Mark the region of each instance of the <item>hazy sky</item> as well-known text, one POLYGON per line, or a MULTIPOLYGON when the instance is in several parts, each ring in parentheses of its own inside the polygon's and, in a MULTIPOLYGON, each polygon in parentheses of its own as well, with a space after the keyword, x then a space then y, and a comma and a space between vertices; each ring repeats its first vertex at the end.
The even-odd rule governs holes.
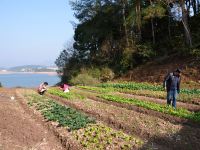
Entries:
POLYGON ((69 0, 0 0, 0 67, 7 67, 21 65, 39 64, 44 65, 52 65, 67 41, 71 40, 73 36, 73 28, 70 21, 74 21, 73 13, 69 5, 69 0))

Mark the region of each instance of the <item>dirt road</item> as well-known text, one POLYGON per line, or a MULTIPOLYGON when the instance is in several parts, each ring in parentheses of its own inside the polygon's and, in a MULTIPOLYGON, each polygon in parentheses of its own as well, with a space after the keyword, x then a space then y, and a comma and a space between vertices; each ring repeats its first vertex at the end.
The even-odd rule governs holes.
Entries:
POLYGON ((58 140, 54 135, 53 133, 49 131, 46 127, 41 124, 43 123, 35 119, 25 112, 21 106, 18 99, 15 97, 14 101, 9 97, 14 96, 15 96, 15 89, 0 89, 0 150, 63 150, 62 146, 58 140))

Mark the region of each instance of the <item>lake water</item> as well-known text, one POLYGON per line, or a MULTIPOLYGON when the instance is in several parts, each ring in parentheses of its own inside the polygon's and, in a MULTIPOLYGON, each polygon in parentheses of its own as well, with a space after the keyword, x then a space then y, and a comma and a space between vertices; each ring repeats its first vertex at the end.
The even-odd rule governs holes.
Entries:
POLYGON ((40 74, 23 73, 15 73, 11 74, 0 74, 0 81, 4 88, 5 87, 9 87, 7 88, 16 87, 38 87, 41 82, 48 82, 50 86, 54 85, 60 81, 60 78, 56 75, 40 74))

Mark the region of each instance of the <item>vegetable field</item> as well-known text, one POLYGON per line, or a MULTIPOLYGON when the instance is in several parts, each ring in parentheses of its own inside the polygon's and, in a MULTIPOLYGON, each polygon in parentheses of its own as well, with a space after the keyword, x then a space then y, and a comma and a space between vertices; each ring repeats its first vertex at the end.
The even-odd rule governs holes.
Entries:
POLYGON ((55 122, 58 128, 62 127, 67 134, 83 149, 114 149, 198 149, 200 146, 200 105, 198 105, 199 97, 199 89, 184 89, 181 91, 180 98, 186 98, 183 100, 178 100, 176 109, 166 105, 165 94, 161 86, 153 85, 145 83, 109 83, 107 84, 101 84, 94 86, 75 86, 71 88, 69 93, 64 93, 60 90, 56 88, 50 88, 45 96, 40 96, 36 93, 30 90, 25 90, 20 92, 24 97, 28 106, 38 112, 49 122, 55 122), (176 144, 171 144, 174 140, 176 144), (196 103, 193 103, 194 99, 196 103), (188 139, 192 139, 189 142, 188 139))

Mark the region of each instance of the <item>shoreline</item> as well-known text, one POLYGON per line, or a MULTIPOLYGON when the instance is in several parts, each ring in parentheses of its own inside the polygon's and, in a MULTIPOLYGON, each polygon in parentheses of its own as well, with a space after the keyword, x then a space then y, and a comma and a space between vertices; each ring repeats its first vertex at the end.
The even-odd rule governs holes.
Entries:
POLYGON ((3 74, 41 74, 54 75, 58 75, 57 72, 19 72, 5 71, 0 71, 0 75, 3 74))

